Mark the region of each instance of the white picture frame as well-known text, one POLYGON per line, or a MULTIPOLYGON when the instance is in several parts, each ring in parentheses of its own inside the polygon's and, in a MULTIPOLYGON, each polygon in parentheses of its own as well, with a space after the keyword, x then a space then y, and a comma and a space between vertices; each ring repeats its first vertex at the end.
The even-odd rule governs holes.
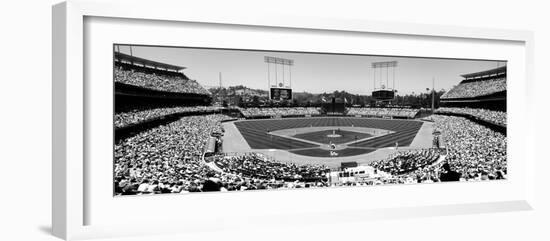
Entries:
MULTIPOLYGON (((527 116, 532 114, 530 108, 520 108, 531 100, 533 68, 533 33, 528 31, 487 29, 464 27, 364 21, 348 19, 308 18, 274 15, 240 15, 210 16, 206 10, 188 11, 183 16, 179 10, 185 8, 185 2, 171 1, 156 4, 152 1, 135 1, 130 8, 116 1, 100 2, 73 0, 53 6, 53 67, 53 107, 52 220, 53 234, 64 239, 78 239, 160 233, 203 231, 206 224, 215 229, 231 228, 237 225, 227 221, 228 214, 237 222, 247 222, 251 225, 297 225, 303 222, 326 222, 410 217, 524 210, 533 210, 535 172, 534 131, 527 116), (512 159, 517 159, 521 153, 522 163, 513 165, 520 171, 504 183, 446 184, 445 188, 461 192, 472 188, 479 192, 495 189, 495 198, 473 198, 455 201, 443 200, 392 202, 383 199, 369 207, 353 207, 342 209, 327 208, 322 211, 314 211, 315 205, 310 208, 293 208, 292 203, 280 205, 288 212, 281 213, 278 208, 259 211, 241 210, 237 213, 213 213, 215 221, 200 218, 197 212, 188 214, 194 222, 181 219, 183 211, 176 211, 160 216, 147 216, 145 220, 151 220, 146 230, 119 218, 127 224, 118 223, 114 214, 112 223, 90 222, 89 217, 111 209, 105 201, 91 209, 88 202, 94 202, 94 194, 86 180, 90 166, 89 160, 85 160, 90 150, 85 140, 90 131, 87 125, 93 118, 86 100, 87 90, 90 86, 85 82, 86 68, 90 67, 86 60, 86 18, 110 18, 126 21, 138 20, 155 22, 157 26, 165 23, 176 24, 204 24, 236 28, 250 27, 259 30, 283 32, 288 30, 313 31, 319 35, 331 33, 335 35, 349 33, 382 35, 394 38, 417 38, 421 41, 452 39, 459 46, 462 42, 475 41, 489 45, 497 43, 509 44, 521 52, 512 55, 518 58, 510 59, 512 75, 517 77, 511 86, 514 103, 510 103, 509 120, 510 136, 514 137, 511 145, 512 159), (518 130, 518 122, 527 128, 518 130)), ((175 195, 119 199, 116 205, 137 206, 155 202, 170 207, 182 202, 182 198, 194 199, 192 202, 209 204, 221 199, 237 206, 245 200, 264 202, 284 193, 286 198, 327 200, 324 195, 339 195, 343 198, 355 199, 379 192, 381 196, 409 192, 427 193, 427 197, 441 189, 442 185, 416 185, 412 187, 376 187, 368 191, 357 193, 349 188, 338 188, 324 194, 313 191, 281 191, 246 194, 237 193, 220 196, 205 194, 187 197, 175 195)), ((107 217, 108 213, 96 215, 107 217)))

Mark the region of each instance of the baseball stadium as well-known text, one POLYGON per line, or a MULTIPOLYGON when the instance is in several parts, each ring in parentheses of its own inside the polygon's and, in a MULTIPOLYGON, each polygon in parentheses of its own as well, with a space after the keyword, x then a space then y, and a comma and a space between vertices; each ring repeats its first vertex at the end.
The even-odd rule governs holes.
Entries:
POLYGON ((224 192, 258 190, 431 183, 455 181, 486 181, 507 179, 506 145, 506 62, 483 60, 454 60, 382 56, 337 56, 333 54, 157 47, 115 44, 113 48, 114 116, 114 196, 220 191, 224 192), (332 61, 339 64, 327 66, 332 61))

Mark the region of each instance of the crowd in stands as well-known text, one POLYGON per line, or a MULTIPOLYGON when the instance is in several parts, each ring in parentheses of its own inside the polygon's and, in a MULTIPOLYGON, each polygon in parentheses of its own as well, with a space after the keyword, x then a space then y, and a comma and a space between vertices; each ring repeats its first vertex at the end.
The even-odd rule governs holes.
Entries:
POLYGON ((244 177, 269 180, 273 179, 278 180, 322 180, 328 171, 327 167, 314 165, 299 165, 288 163, 279 162, 267 159, 264 155, 257 153, 248 153, 250 154, 242 155, 221 156, 215 159, 215 164, 225 172, 244 177))
POLYGON ((419 111, 418 109, 402 108, 375 108, 361 107, 356 108, 350 108, 347 113, 347 115, 360 115, 364 116, 385 117, 394 117, 409 118, 413 118, 417 115, 419 111))
POLYGON ((472 180, 501 179, 505 177, 507 164, 506 148, 507 144, 505 135, 499 133, 461 117, 444 116, 434 115, 436 129, 444 130, 447 150, 446 162, 450 165, 452 169, 462 174, 463 180, 472 180))
MULTIPOLYGON (((235 154, 218 154, 208 158, 209 162, 205 162, 201 157, 212 133, 223 131, 220 122, 230 118, 219 114, 206 115, 182 117, 180 120, 145 131, 117 142, 115 146, 115 181, 114 186, 116 195, 128 195, 158 193, 177 193, 219 191, 238 191, 263 189, 327 187, 333 185, 346 185, 350 183, 331 184, 327 178, 330 171, 327 167, 319 165, 300 165, 272 160, 259 153, 235 154)), ((439 115, 433 115, 434 129, 440 131, 445 144, 445 149, 424 149, 399 151, 382 160, 369 163, 380 175, 366 182, 359 182, 352 185, 367 185, 405 183, 426 183, 452 180, 469 181, 505 179, 507 174, 506 147, 506 136, 462 117, 439 115)))
MULTIPOLYGON (((436 130, 441 130, 446 144, 446 154, 445 158, 442 162, 429 165, 425 165, 411 172, 396 175, 382 182, 401 183, 428 183, 446 181, 444 178, 449 173, 454 173, 457 181, 478 181, 506 179, 507 173, 506 144, 506 137, 499 133, 461 117, 451 116, 435 115, 431 117, 434 121, 436 130)), ((390 170, 390 172, 399 173, 394 170, 390 170)))
POLYGON ((501 125, 506 126, 507 122, 506 121, 506 112, 489 110, 484 109, 464 108, 457 108, 443 107, 436 110, 435 113, 442 113, 461 114, 465 114, 486 121, 501 125))
POLYGON ((247 118, 254 117, 264 117, 287 116, 293 116, 314 115, 320 115, 320 109, 315 107, 282 107, 274 108, 270 107, 268 108, 240 108, 241 113, 247 118))
POLYGON ((483 80, 472 82, 461 83, 442 95, 440 99, 468 98, 479 97, 488 95, 506 90, 506 78, 500 78, 483 80))
POLYGON ((398 175, 408 173, 416 170, 423 167, 431 164, 438 160, 439 156, 439 149, 421 149, 419 150, 410 150, 398 152, 389 156, 388 158, 383 160, 374 162, 370 164, 377 169, 393 175, 398 175))
POLYGON ((126 195, 145 193, 170 193, 194 190, 209 178, 211 169, 201 163, 201 156, 209 138, 212 133, 223 131, 220 122, 229 118, 223 114, 206 115, 182 117, 180 120, 148 130, 122 140, 115 144, 114 166, 115 188, 115 193, 126 195))
POLYGON ((115 67, 115 82, 118 82, 150 89, 171 92, 183 93, 202 94, 210 95, 210 92, 200 85, 197 81, 186 78, 182 75, 177 75, 171 74, 164 75, 157 73, 143 71, 135 69, 127 69, 120 67, 115 67))
POLYGON ((114 122, 116 128, 119 128, 149 120, 168 115, 178 113, 192 113, 203 112, 201 113, 210 112, 214 112, 223 109, 223 107, 209 106, 194 106, 190 107, 176 107, 162 108, 158 108, 143 110, 135 110, 127 112, 116 113, 114 122))
POLYGON ((259 154, 252 153, 240 155, 221 155, 212 157, 219 170, 214 169, 201 158, 210 135, 216 132, 221 132, 221 121, 228 119, 226 115, 208 115, 183 117, 179 120, 166 125, 156 127, 120 141, 115 146, 115 181, 114 186, 116 195, 124 195, 218 191, 234 191, 283 188, 318 187, 327 185, 325 176, 328 171, 324 166, 304 165, 299 165, 277 162, 270 160, 259 154))

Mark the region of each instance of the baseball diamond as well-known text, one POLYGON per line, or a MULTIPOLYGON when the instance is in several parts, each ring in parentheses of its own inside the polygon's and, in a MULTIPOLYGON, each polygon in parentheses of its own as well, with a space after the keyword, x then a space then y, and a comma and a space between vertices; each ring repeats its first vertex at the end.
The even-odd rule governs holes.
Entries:
POLYGON ((408 120, 374 119, 368 118, 341 117, 327 117, 323 118, 272 119, 240 121, 234 123, 248 144, 253 149, 274 149, 287 150, 293 153, 307 156, 330 157, 330 150, 323 150, 323 147, 331 143, 339 144, 339 156, 351 156, 371 152, 379 148, 399 146, 404 147, 409 146, 422 125, 422 121, 408 120), (289 130, 307 127, 313 128, 313 131, 290 136, 276 135, 271 133, 281 130, 289 130), (351 132, 349 128, 370 128, 381 133, 377 136, 360 132, 351 132), (345 134, 339 138, 331 138, 327 137, 333 131, 345 134), (321 131, 315 131, 314 127, 332 127, 332 129, 321 131), (339 130, 339 128, 348 128, 346 131, 339 130), (356 136, 358 141, 354 141, 356 136))

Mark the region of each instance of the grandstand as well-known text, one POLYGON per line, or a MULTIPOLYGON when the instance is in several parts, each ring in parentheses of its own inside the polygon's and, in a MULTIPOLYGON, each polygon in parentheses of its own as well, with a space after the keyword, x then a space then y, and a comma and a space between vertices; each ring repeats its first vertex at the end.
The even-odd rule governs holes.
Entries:
POLYGON ((118 52, 114 52, 115 115, 114 119, 115 129, 115 140, 130 136, 143 130, 173 121, 183 116, 201 114, 208 114, 221 112, 221 108, 210 106, 211 100, 210 93, 195 80, 191 80, 183 73, 184 67, 163 63, 118 52))
POLYGON ((393 118, 410 119, 414 119, 418 114, 420 110, 419 109, 403 108, 366 108, 356 107, 348 109, 347 115, 352 116, 374 117, 383 118, 393 118))
POLYGON ((506 126, 506 112, 489 110, 485 109, 468 108, 450 107, 443 107, 436 110, 435 113, 442 114, 447 114, 463 116, 474 118, 482 121, 501 126, 506 126))
POLYGON ((449 115, 461 116, 485 125, 493 129, 502 133, 506 133, 506 74, 507 67, 504 66, 484 71, 461 75, 464 79, 456 86, 441 96, 441 104, 443 107, 436 110, 435 113, 449 115))
POLYGON ((372 163, 372 166, 381 171, 389 173, 393 175, 398 175, 408 173, 429 165, 437 161, 440 155, 438 149, 427 149, 421 150, 408 151, 397 153, 388 157, 388 159, 383 160, 372 163))
POLYGON ((246 118, 255 118, 278 117, 286 117, 311 116, 320 115, 320 109, 315 107, 286 107, 272 108, 268 107, 264 108, 256 108, 239 108, 242 114, 246 118))
POLYGON ((506 111, 506 73, 507 67, 505 66, 473 73, 463 74, 462 76, 464 79, 456 86, 441 96, 441 106, 446 107, 458 107, 481 108, 489 109, 491 110, 506 111))
POLYGON ((211 101, 210 93, 196 81, 190 79, 183 73, 184 67, 149 60, 125 54, 119 52, 115 52, 114 57, 114 74, 115 90, 116 112, 124 112, 139 109, 149 109, 155 107, 177 106, 188 105, 210 105, 211 101))

